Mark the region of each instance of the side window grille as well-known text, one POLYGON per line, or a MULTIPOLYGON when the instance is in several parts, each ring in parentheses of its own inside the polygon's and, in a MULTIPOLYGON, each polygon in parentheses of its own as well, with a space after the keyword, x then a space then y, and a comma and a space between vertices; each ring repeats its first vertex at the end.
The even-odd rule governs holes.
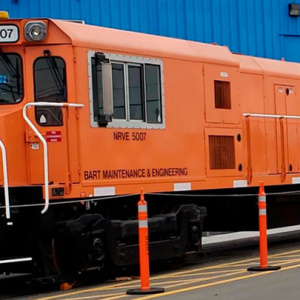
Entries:
POLYGON ((215 108, 220 109, 231 109, 231 97, 230 86, 230 82, 222 81, 214 81, 215 99, 215 108))
POLYGON ((232 136, 216 136, 213 135, 209 136, 209 149, 210 165, 210 169, 234 169, 235 167, 235 156, 234 141, 234 137, 232 136))

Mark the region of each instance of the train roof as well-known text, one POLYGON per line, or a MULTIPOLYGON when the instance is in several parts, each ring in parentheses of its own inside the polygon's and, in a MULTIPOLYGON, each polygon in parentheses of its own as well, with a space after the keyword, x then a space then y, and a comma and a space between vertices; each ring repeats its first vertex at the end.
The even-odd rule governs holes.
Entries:
POLYGON ((231 53, 227 47, 184 40, 153 35, 114 29, 90 25, 81 24, 60 20, 50 19, 54 24, 70 38, 73 45, 78 46, 101 49, 104 51, 118 51, 129 54, 134 53, 138 53, 149 56, 170 57, 175 57, 188 60, 203 61, 216 64, 238 66, 231 53))
POLYGON ((265 74, 271 76, 300 78, 300 64, 270 59, 241 55, 232 54, 228 47, 184 40, 134 32, 114 29, 90 25, 81 24, 60 20, 50 19, 56 26, 69 37, 72 45, 99 49, 100 47, 104 51, 114 51, 131 54, 132 53, 138 53, 142 55, 160 57, 176 57, 182 59, 212 63, 239 67, 241 72, 260 74, 265 74))
MULTIPOLYGON (((300 78, 300 64, 271 59, 261 58, 237 54, 233 54, 226 46, 222 46, 166 37, 134 32, 83 24, 62 20, 39 18, 34 19, 9 19, 9 23, 16 24, 22 29, 22 25, 29 21, 39 20, 43 20, 48 23, 49 28, 48 37, 44 42, 47 44, 70 44, 77 46, 105 52, 123 53, 129 55, 133 54, 151 57, 174 58, 190 61, 196 61, 227 66, 232 66, 240 69, 240 72, 288 78, 300 78)), ((0 23, 8 24, 8 20, 0 20, 0 23)), ((23 44, 21 38, 16 44, 23 44)))
POLYGON ((249 56, 243 55, 237 55, 235 54, 233 55, 240 66, 240 71, 245 73, 260 74, 264 74, 269 76, 291 78, 295 78, 300 79, 300 64, 293 62, 287 62, 283 60, 278 60, 263 58, 249 56))
POLYGON ((266 59, 262 58, 255 57, 253 58, 256 62, 264 71, 266 73, 270 76, 287 77, 300 78, 300 65, 299 63, 291 62, 287 62, 283 60, 266 59))

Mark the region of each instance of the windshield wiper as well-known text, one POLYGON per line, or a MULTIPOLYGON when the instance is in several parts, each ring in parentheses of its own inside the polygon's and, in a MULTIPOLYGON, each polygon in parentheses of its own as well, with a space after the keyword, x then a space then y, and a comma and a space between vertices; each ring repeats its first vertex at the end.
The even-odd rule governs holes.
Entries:
POLYGON ((44 50, 44 56, 49 59, 47 59, 48 65, 49 63, 49 68, 53 77, 55 83, 58 89, 60 95, 64 95, 65 90, 64 85, 65 87, 65 82, 60 72, 56 62, 52 56, 50 50, 44 50))

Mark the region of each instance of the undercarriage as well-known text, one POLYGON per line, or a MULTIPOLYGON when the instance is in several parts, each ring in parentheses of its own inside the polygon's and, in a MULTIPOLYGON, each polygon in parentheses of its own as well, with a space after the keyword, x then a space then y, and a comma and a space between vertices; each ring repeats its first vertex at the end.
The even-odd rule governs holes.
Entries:
MULTIPOLYGON (((139 264, 138 225, 137 215, 136 197, 123 198, 117 206, 113 204, 114 200, 103 201, 98 199, 82 201, 75 201, 71 204, 52 204, 45 216, 40 213, 40 205, 23 207, 11 210, 11 220, 13 225, 8 226, 5 222, 5 218, 1 218, 1 242, 0 253, 2 261, 16 258, 16 261, 0 264, 1 271, 6 273, 15 272, 29 272, 37 276, 52 276, 56 274, 66 279, 75 277, 81 274, 96 271, 108 273, 108 269, 131 266, 139 264), (26 257, 27 261, 20 261, 26 257)), ((155 201, 150 201, 148 222, 149 232, 149 252, 151 261, 158 261, 181 256, 186 253, 199 253, 201 249, 201 242, 204 219, 206 215, 206 208, 191 204, 181 204, 175 203, 162 206, 155 205, 155 201)))

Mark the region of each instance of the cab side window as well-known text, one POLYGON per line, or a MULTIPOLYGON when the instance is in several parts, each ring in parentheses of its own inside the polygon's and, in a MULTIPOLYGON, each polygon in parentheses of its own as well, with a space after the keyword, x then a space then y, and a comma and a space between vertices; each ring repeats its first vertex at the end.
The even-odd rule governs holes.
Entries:
POLYGON ((162 123, 161 104, 161 94, 160 89, 161 91, 160 80, 160 67, 156 65, 152 65, 146 64, 145 67, 146 94, 147 119, 149 123, 162 123))
POLYGON ((122 64, 113 63, 112 66, 113 89, 113 98, 114 118, 117 119, 126 119, 125 108, 125 96, 124 75, 124 65, 122 64))
POLYGON ((164 128, 164 116, 163 111, 164 107, 163 98, 163 90, 162 69, 163 65, 161 60, 141 57, 137 57, 114 54, 97 53, 89 52, 90 62, 90 96, 91 122, 93 127, 135 128, 164 128), (105 106, 111 108, 108 115, 105 112, 105 106), (104 97, 105 91, 108 91, 109 97, 104 97), (104 83, 105 79, 108 84, 105 88, 104 83), (106 73, 103 71, 106 66, 106 73))
MULTIPOLYGON (((48 102, 61 103, 67 101, 66 72, 65 61, 60 57, 54 57, 49 55, 47 56, 38 58, 34 64, 34 78, 35 98, 35 102, 48 102)), ((61 107, 42 106, 36 108, 35 114, 37 123, 42 126, 59 126, 63 125, 63 117, 61 107)))

